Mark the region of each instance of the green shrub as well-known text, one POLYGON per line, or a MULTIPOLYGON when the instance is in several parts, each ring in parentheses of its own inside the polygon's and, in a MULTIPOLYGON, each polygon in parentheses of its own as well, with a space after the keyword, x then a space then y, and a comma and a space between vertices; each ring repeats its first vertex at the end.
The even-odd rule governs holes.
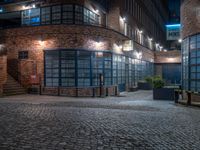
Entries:
POLYGON ((146 77, 145 80, 147 83, 152 84, 153 82, 153 77, 146 77))
POLYGON ((159 89, 157 88, 163 88, 165 84, 163 80, 160 76, 154 76, 153 79, 153 88, 159 89))

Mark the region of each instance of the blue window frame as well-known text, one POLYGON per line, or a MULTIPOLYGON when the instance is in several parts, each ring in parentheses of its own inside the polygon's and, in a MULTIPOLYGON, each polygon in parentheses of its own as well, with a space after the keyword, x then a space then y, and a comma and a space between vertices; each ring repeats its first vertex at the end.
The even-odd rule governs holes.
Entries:
POLYGON ((45 67, 44 65, 45 70, 44 85, 47 87, 83 87, 96 86, 100 86, 100 75, 102 74, 104 78, 104 85, 107 86, 112 85, 116 85, 125 86, 125 84, 131 85, 135 85, 138 81, 141 75, 140 80, 147 76, 152 75, 153 64, 151 63, 133 59, 132 58, 121 55, 112 54, 111 52, 98 52, 82 50, 50 50, 45 52, 45 67), (140 68, 146 64, 142 69, 140 68))

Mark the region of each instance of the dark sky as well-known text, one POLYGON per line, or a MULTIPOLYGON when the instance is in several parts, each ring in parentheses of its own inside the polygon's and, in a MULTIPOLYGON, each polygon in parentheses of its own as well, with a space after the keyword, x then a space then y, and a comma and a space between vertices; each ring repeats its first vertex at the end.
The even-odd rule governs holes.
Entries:
POLYGON ((170 12, 170 23, 179 23, 180 21, 180 0, 168 0, 168 5, 170 12))

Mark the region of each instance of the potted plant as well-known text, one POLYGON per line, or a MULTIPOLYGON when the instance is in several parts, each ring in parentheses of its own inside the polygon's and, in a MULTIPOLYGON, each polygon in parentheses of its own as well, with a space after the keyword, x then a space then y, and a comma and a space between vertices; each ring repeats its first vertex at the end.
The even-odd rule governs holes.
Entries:
POLYGON ((164 87, 165 85, 164 81, 160 76, 156 76, 154 77, 153 78, 153 99, 156 100, 176 100, 174 99, 178 96, 175 95, 175 88, 164 87))
POLYGON ((153 89, 152 84, 153 80, 152 77, 146 77, 144 81, 142 81, 138 82, 138 89, 143 90, 152 90, 153 89))

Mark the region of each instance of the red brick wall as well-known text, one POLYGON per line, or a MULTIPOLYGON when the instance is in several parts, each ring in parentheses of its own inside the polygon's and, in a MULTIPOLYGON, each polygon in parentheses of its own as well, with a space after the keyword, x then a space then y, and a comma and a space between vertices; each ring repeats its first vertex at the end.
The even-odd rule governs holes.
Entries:
POLYGON ((58 96, 56 95, 62 96, 79 97, 91 97, 95 96, 93 97, 108 96, 115 96, 119 94, 116 88, 118 87, 114 86, 111 86, 109 87, 103 87, 101 93, 103 95, 100 95, 100 87, 95 87, 79 88, 55 88, 57 87, 53 88, 47 88, 49 87, 42 88, 42 90, 41 94, 46 95, 51 95, 58 96))
POLYGON ((181 11, 181 15, 182 31, 182 37, 183 39, 190 35, 194 35, 192 34, 199 33, 200 31, 200 1, 198 0, 184 0, 183 4, 182 2, 181 11))
POLYGON ((7 57, 5 56, 0 56, 0 97, 3 93, 3 83, 4 85, 7 79, 7 57))
POLYGON ((43 61, 44 54, 43 56, 44 50, 61 49, 67 49, 74 48, 78 49, 99 50, 108 50, 113 51, 117 53, 123 53, 118 51, 113 50, 113 44, 117 41, 122 41, 128 39, 120 34, 114 31, 99 27, 87 26, 79 26, 71 25, 73 26, 65 25, 50 25, 52 26, 28 27, 11 29, 3 30, 3 34, 5 38, 5 46, 7 50, 8 61, 13 60, 17 60, 19 51, 29 51, 29 59, 27 60, 20 61, 16 64, 19 69, 19 71, 23 77, 27 79, 31 77, 29 76, 34 73, 33 66, 36 65, 36 73, 41 75, 43 78, 44 67, 43 61), (100 42, 95 42, 100 36, 100 42))
POLYGON ((163 51, 155 52, 155 63, 181 63, 181 51, 175 50, 173 51, 169 51, 165 52, 163 51))

